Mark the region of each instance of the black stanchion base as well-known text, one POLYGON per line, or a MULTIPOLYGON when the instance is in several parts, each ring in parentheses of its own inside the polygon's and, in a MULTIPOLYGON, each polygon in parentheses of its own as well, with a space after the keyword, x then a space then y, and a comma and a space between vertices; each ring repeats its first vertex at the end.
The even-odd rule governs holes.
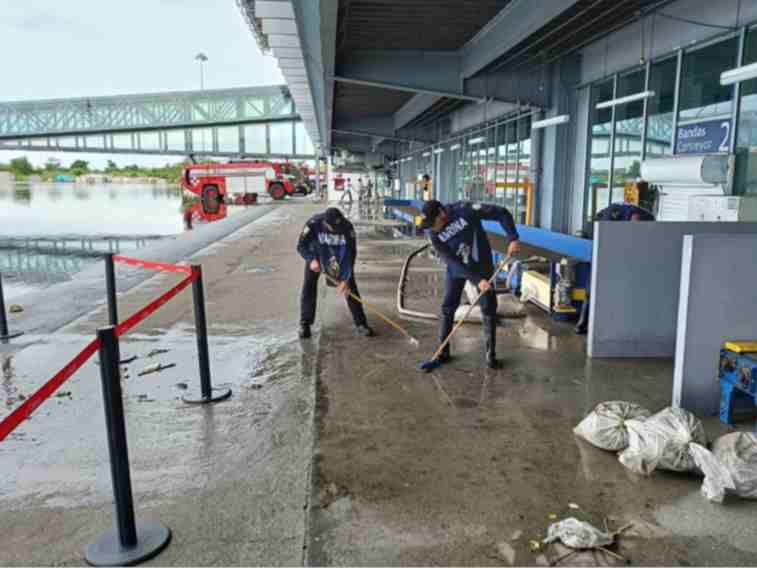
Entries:
POLYGON ((11 339, 16 338, 24 334, 24 332, 17 332, 13 333, 9 333, 8 335, 0 335, 0 341, 6 341, 11 339))
POLYGON ((223 388, 213 388, 210 397, 206 398, 201 396, 195 397, 189 395, 182 397, 182 401, 188 404, 204 404, 218 402, 230 398, 232 393, 231 389, 223 388))
POLYGON ((149 559, 160 553, 169 543, 171 539, 171 530, 159 522, 150 520, 136 522, 137 538, 137 545, 132 548, 122 548, 115 526, 103 533, 97 541, 85 548, 85 558, 88 564, 95 566, 130 566, 149 559))

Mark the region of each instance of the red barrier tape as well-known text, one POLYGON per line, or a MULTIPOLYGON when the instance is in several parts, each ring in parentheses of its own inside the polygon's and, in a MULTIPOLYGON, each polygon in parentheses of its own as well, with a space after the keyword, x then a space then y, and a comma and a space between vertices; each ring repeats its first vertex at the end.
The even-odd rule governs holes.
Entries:
POLYGON ((115 255, 113 258, 114 261, 142 268, 163 271, 190 274, 192 270, 190 266, 180 266, 172 264, 141 260, 123 256, 115 255))
MULTIPOLYGON (((4 440, 17 426, 27 418, 87 361, 100 347, 99 339, 95 339, 89 344, 73 359, 44 385, 33 394, 7 417, 0 422, 0 441, 4 440)), ((170 290, 119 324, 116 328, 116 336, 121 336, 151 315, 169 301, 190 284, 198 278, 198 273, 193 272, 190 267, 190 275, 170 290)))
POLYGON ((189 276, 180 282, 173 288, 116 326, 116 335, 120 336, 130 330, 152 314, 174 297, 191 283, 198 278, 198 274, 193 272, 189 276))
POLYGON ((13 430, 46 400, 90 358, 99 348, 100 344, 99 339, 95 339, 89 344, 73 359, 44 385, 39 389, 0 423, 0 441, 4 440, 13 430))

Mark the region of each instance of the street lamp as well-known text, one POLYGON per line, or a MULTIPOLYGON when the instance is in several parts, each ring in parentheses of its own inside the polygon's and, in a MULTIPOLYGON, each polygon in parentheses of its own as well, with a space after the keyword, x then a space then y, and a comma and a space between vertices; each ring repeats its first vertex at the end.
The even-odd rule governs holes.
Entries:
MULTIPOLYGON (((200 69, 200 85, 201 91, 204 91, 204 70, 205 64, 208 60, 208 58, 203 52, 199 52, 195 57, 195 60, 198 61, 200 69)), ((205 151, 205 129, 203 127, 201 136, 202 144, 202 150, 205 151)))

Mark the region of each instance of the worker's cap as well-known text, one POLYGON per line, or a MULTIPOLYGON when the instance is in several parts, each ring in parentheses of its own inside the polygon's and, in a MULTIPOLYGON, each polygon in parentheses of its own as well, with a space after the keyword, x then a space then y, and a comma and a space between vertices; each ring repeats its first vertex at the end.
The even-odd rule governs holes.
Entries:
POLYGON ((429 229, 433 226, 434 222, 437 217, 443 210, 443 206, 438 200, 430 200, 425 203, 422 210, 422 220, 420 226, 420 228, 424 230, 429 229))
POLYGON ((327 208, 324 214, 324 219, 330 226, 335 227, 339 225, 342 221, 344 217, 341 211, 337 208, 327 208))

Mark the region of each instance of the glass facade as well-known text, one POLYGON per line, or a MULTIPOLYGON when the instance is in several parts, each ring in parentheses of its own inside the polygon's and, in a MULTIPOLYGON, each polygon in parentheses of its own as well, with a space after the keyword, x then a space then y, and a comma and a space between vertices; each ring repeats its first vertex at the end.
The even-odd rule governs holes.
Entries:
POLYGON ((509 209, 518 223, 525 223, 528 218, 528 205, 534 201, 528 199, 528 188, 531 183, 531 115, 504 119, 499 123, 469 132, 437 146, 441 151, 438 155, 439 171, 445 180, 436 180, 433 171, 434 157, 433 150, 427 149, 398 160, 403 198, 422 199, 421 193, 411 183, 416 184, 424 173, 431 175, 435 188, 439 188, 438 198, 445 202, 464 200, 501 204, 509 209))
MULTIPOLYGON (((589 86, 589 144, 587 160, 587 181, 584 196, 584 218, 587 229, 597 212, 613 202, 623 202, 625 185, 640 177, 642 160, 684 153, 711 152, 730 152, 735 87, 720 85, 720 74, 739 65, 739 36, 731 34, 726 37, 677 52, 641 67, 623 72, 589 86), (652 91, 650 96, 600 109, 596 109, 598 103, 631 95, 652 91), (692 136, 703 138, 692 143, 692 136)), ((757 79, 742 84, 740 95, 741 106, 738 123, 735 193, 757 192, 757 79)), ((751 30, 746 33, 743 64, 757 61, 757 31, 751 30)))

